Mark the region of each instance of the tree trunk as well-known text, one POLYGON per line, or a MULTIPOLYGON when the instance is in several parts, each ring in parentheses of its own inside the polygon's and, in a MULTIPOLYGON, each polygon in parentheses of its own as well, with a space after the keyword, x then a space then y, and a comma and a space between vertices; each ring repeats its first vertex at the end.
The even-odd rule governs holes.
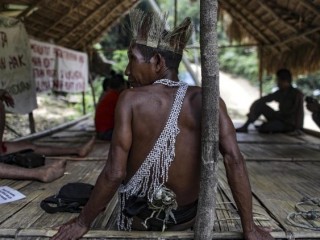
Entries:
POLYGON ((216 168, 218 159, 219 145, 219 74, 217 46, 217 31, 216 33, 217 20, 218 0, 200 0, 200 42, 202 73, 202 133, 201 142, 202 146, 201 159, 201 171, 200 190, 197 216, 195 226, 195 240, 207 240, 212 239, 215 216, 215 198, 217 190, 217 179, 216 168))

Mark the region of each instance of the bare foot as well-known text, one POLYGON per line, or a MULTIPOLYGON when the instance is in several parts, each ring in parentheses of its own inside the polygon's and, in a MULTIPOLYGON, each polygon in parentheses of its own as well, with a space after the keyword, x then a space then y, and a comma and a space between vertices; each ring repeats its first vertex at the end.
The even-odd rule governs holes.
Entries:
POLYGON ((95 136, 93 136, 85 145, 81 147, 79 153, 78 152, 79 157, 85 157, 92 149, 94 145, 95 141, 95 136))
POLYGON ((40 176, 39 179, 40 181, 48 183, 53 181, 59 178, 64 175, 64 173, 66 165, 66 160, 56 160, 58 161, 54 161, 54 162, 39 168, 40 172, 40 176))
POLYGON ((236 132, 239 133, 248 133, 248 128, 245 126, 241 126, 243 127, 236 128, 236 132))

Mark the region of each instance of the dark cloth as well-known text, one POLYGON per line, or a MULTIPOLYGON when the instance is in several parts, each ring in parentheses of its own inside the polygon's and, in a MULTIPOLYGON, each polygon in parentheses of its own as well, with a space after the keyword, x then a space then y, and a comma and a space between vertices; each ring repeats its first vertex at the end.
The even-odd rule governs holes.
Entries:
MULTIPOLYGON (((185 206, 180 207, 179 206, 177 210, 172 210, 173 215, 174 214, 176 222, 170 217, 166 224, 166 225, 169 229, 172 226, 182 224, 190 221, 195 218, 195 217, 197 213, 197 208, 198 200, 193 203, 185 206)), ((147 231, 162 231, 163 223, 163 222, 165 218, 165 213, 162 211, 159 215, 158 217, 156 213, 153 218, 148 219, 147 223, 148 227, 147 231)), ((143 210, 136 216, 139 218, 143 221, 149 217, 150 217, 153 211, 151 209, 147 208, 143 210)))
POLYGON ((262 125, 259 129, 259 131, 264 132, 286 132, 295 130, 303 128, 303 119, 304 115, 303 110, 303 94, 296 88, 291 87, 286 90, 279 90, 273 93, 259 99, 252 104, 248 115, 249 121, 252 123, 256 120, 262 115, 267 119, 267 122, 262 125), (275 101, 279 103, 279 111, 275 111, 265 103, 275 101))
POLYGON ((6 148, 5 142, 2 142, 1 146, 2 154, 6 153, 7 151, 7 146, 6 148))
POLYGON ((99 133, 103 133, 114 128, 114 116, 116 104, 117 103, 120 92, 117 90, 110 89, 104 94, 97 105, 96 111, 95 114, 95 124, 96 132, 99 133))
POLYGON ((314 121, 318 126, 320 129, 320 111, 318 112, 314 112, 312 115, 312 117, 314 121))
POLYGON ((98 139, 103 140, 111 141, 110 140, 112 139, 113 129, 109 130, 105 132, 97 132, 97 135, 96 135, 98 139))

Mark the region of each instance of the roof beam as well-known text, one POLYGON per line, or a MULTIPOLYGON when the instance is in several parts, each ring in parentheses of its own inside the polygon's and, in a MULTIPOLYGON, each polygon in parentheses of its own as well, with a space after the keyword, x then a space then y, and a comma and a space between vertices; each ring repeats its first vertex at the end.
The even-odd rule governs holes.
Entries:
MULTIPOLYGON (((271 45, 272 43, 268 38, 268 37, 263 34, 251 21, 247 19, 247 17, 242 14, 242 13, 237 10, 239 9, 235 9, 234 5, 226 1, 219 0, 220 4, 223 6, 227 5, 229 14, 235 18, 236 19, 240 20, 240 22, 244 22, 248 27, 252 29, 252 31, 251 31, 245 26, 243 26, 249 33, 252 32, 257 36, 264 42, 263 45, 271 45)), ((280 51, 272 47, 273 51, 274 50, 278 52, 280 51)))
POLYGON ((109 4, 110 4, 108 0, 106 0, 104 3, 99 5, 94 11, 81 21, 68 33, 66 34, 55 42, 58 44, 59 44, 65 39, 71 35, 75 30, 79 28, 79 26, 80 26, 88 21, 97 13, 102 9, 109 4))
MULTIPOLYGON (((276 14, 273 9, 268 6, 265 2, 261 0, 257 0, 257 1, 260 5, 262 7, 274 17, 277 21, 281 21, 281 23, 285 25, 285 26, 293 31, 295 32, 293 33, 298 33, 299 31, 299 30, 295 28, 295 27, 288 23, 283 19, 276 14)), ((313 45, 315 45, 315 44, 312 39, 307 38, 309 37, 304 37, 306 41, 307 41, 313 45)), ((284 40, 282 43, 285 42, 284 40)))
POLYGON ((19 19, 25 18, 24 17, 29 15, 40 5, 42 1, 45 1, 43 0, 38 0, 36 1, 22 12, 16 17, 19 19))
POLYGON ((79 43, 80 43, 88 36, 98 28, 99 28, 104 21, 115 12, 118 11, 118 10, 121 5, 122 8, 122 5, 120 4, 118 5, 116 4, 113 9, 109 12, 108 13, 107 15, 102 17, 98 23, 99 24, 95 24, 96 26, 94 27, 80 38, 80 39, 77 40, 75 44, 72 45, 76 47, 77 47, 79 43))
MULTIPOLYGON (((254 13, 255 12, 249 12, 249 10, 247 10, 247 9, 241 1, 236 2, 241 6, 242 9, 246 11, 245 15, 250 16, 255 19, 253 20, 260 23, 259 24, 263 25, 273 36, 276 39, 280 42, 282 41, 278 35, 278 34, 274 32, 274 30, 269 27, 268 24, 265 23, 257 17, 256 16, 254 13)), ((287 46, 284 46, 288 49, 291 49, 287 46)))
POLYGON ((288 38, 285 40, 279 43, 274 44, 271 46, 276 46, 281 44, 290 42, 296 39, 301 37, 306 36, 315 32, 316 32, 320 31, 320 27, 316 27, 318 28, 314 28, 299 34, 297 34, 288 38))
MULTIPOLYGON (((119 18, 117 17, 108 22, 107 26, 102 26, 105 30, 100 32, 100 33, 95 36, 88 41, 86 41, 86 46, 91 45, 99 40, 103 34, 104 34, 107 29, 109 29, 114 26, 119 18), (108 23, 111 22, 110 24, 108 23)), ((139 2, 139 0, 135 1, 131 1, 128 5, 122 6, 127 9, 127 11, 131 8, 138 4, 139 2)), ((123 4, 127 4, 129 3, 125 3, 123 4)))
POLYGON ((316 7, 314 4, 309 1, 299 1, 299 5, 300 4, 307 8, 311 11, 316 15, 319 17, 320 17, 320 10, 317 8, 316 7))
POLYGON ((50 26, 43 31, 39 31, 36 35, 36 36, 43 35, 44 35, 59 24, 65 20, 67 16, 69 16, 71 14, 82 5, 82 1, 79 1, 77 5, 72 7, 63 15, 56 21, 50 26))

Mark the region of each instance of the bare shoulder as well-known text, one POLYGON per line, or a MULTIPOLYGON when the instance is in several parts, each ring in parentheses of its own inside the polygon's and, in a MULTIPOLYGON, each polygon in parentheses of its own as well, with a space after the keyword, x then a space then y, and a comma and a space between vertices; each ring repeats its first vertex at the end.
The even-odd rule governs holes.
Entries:
POLYGON ((188 89, 186 97, 194 104, 201 105, 202 97, 202 92, 201 87, 195 86, 189 86, 188 89))
POLYGON ((119 97, 118 103, 119 102, 121 104, 132 105, 139 95, 143 93, 143 91, 140 91, 139 88, 130 88, 132 89, 127 89, 122 91, 119 97))

